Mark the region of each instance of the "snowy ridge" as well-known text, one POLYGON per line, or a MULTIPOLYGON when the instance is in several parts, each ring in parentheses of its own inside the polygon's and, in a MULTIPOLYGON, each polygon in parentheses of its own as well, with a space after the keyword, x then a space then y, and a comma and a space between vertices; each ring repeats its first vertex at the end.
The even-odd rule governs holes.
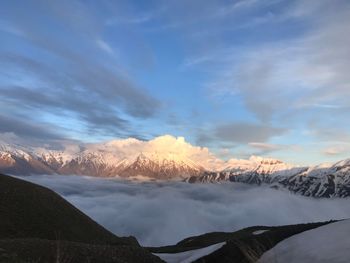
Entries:
POLYGON ((186 180, 191 183, 221 182, 223 181, 238 182, 256 185, 265 184, 276 189, 284 188, 296 193, 307 196, 331 198, 332 197, 346 197, 350 196, 350 158, 333 164, 323 164, 311 167, 296 167, 280 162, 275 162, 270 159, 266 161, 262 158, 260 163, 252 161, 249 166, 249 161, 244 161, 245 169, 242 169, 242 165, 238 165, 229 169, 226 169, 221 172, 206 172, 202 175, 198 177, 191 177, 186 180))
POLYGON ((185 142, 183 138, 176 138, 169 136, 163 136, 147 143, 136 139, 116 140, 99 144, 88 144, 81 146, 71 146, 61 150, 27 147, 0 143, 0 171, 5 173, 25 175, 26 174, 50 174, 54 173, 59 174, 71 174, 110 177, 146 177, 158 179, 169 179, 184 178, 202 173, 205 169, 194 160, 199 153, 202 154, 202 150, 192 146, 185 142))
POLYGON ((0 142, 0 172, 18 175, 41 174, 68 174, 108 177, 117 177, 142 180, 158 179, 163 180, 184 180, 191 183, 237 182, 258 185, 264 184, 276 189, 283 188, 302 195, 317 197, 345 197, 350 196, 350 158, 333 164, 323 164, 311 167, 302 167, 290 165, 276 159, 253 156, 247 160, 234 159, 224 162, 212 155, 207 148, 195 147, 186 142, 183 137, 174 137, 165 135, 146 142, 135 139, 115 140, 99 144, 67 145, 60 150, 25 146, 0 142))
POLYGON ((301 172, 305 170, 305 167, 300 167, 287 164, 279 160, 270 158, 265 158, 253 156, 248 160, 242 160, 232 159, 228 161, 229 166, 220 172, 212 172, 208 171, 199 177, 193 178, 188 179, 189 182, 211 182, 228 181, 250 183, 257 184, 266 183, 270 183, 280 178, 284 178, 301 172))

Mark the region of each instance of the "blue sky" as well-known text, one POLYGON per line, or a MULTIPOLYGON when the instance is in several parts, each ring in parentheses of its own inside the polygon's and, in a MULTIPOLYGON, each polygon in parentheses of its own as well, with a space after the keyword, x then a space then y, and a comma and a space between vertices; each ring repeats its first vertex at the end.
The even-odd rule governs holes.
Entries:
POLYGON ((317 163, 350 157, 350 126, 348 122, 350 115, 350 74, 350 2, 343 0, 253 0, 119 1, 6 1, 1 1, 0 16, 0 137, 5 140, 14 140, 47 145, 64 140, 93 142, 115 138, 135 137, 147 140, 163 134, 185 137, 190 143, 207 147, 222 158, 245 158, 253 154, 276 157, 294 163, 317 163))

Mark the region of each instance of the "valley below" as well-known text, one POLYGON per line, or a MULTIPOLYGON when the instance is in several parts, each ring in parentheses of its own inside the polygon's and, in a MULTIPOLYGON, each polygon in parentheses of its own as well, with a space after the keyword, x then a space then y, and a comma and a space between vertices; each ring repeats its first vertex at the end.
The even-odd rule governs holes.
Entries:
POLYGON ((58 193, 67 200, 99 223, 118 236, 135 236, 143 246, 162 246, 174 244, 185 238, 215 231, 232 232, 247 227, 258 225, 278 226, 283 225, 324 221, 350 218, 350 209, 347 198, 319 199, 293 194, 286 190, 282 191, 263 186, 250 185, 241 183, 201 184, 189 184, 185 182, 168 182, 164 181, 152 182, 129 181, 112 178, 101 178, 81 176, 42 175, 18 177, 47 187, 58 193))
POLYGON ((349 225, 350 209, 347 205, 347 198, 318 199, 294 194, 288 191, 278 191, 265 186, 254 186, 240 183, 202 184, 190 184, 183 182, 151 181, 153 182, 128 181, 115 178, 100 178, 84 176, 38 175, 15 177, 0 175, 0 227, 0 262, 89 262, 161 262, 175 263, 204 262, 250 263, 257 262, 285 262, 286 254, 303 263, 307 263, 317 259, 321 262, 330 262, 345 263, 348 257, 347 243, 339 242, 349 225), (316 251, 318 246, 324 247, 321 254, 316 251), (304 249, 303 243, 310 249, 304 249), (329 241, 332 245, 326 246, 329 241))

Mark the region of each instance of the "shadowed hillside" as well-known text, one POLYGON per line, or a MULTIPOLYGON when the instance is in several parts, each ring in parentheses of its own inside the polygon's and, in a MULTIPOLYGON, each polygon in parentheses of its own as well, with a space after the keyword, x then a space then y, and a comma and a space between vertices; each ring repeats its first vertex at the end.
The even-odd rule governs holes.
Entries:
POLYGON ((29 261, 44 262, 56 261, 58 251, 70 260, 64 262, 85 262, 83 257, 95 258, 94 262, 161 262, 159 259, 140 247, 136 239, 132 237, 123 238, 115 236, 76 208, 53 191, 41 186, 9 176, 0 175, 0 258, 1 262, 10 262, 14 256, 13 262, 25 262, 29 261))
POLYGON ((233 232, 214 232, 187 238, 177 243, 176 245, 160 247, 149 247, 148 250, 161 256, 163 254, 173 254, 196 250, 220 243, 225 243, 222 247, 211 253, 205 256, 198 258, 193 262, 214 263, 218 262, 223 263, 251 263, 255 262, 261 257, 263 253, 270 249, 283 240, 300 233, 331 223, 336 221, 329 221, 328 222, 301 224, 271 227, 265 226, 257 226, 245 228, 241 230, 233 232))

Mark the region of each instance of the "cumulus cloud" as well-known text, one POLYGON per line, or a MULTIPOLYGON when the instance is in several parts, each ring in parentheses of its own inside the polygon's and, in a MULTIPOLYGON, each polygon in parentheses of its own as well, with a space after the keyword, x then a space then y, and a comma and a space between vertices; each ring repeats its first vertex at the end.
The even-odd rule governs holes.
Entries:
POLYGON ((163 135, 148 141, 144 141, 132 138, 109 141, 105 143, 85 144, 85 148, 97 151, 101 150, 110 152, 116 159, 133 158, 137 156, 141 153, 148 155, 157 155, 163 158, 179 158, 183 160, 187 159, 204 166, 206 169, 215 169, 223 164, 223 161, 219 159, 205 147, 194 146, 187 142, 186 142, 184 137, 176 137, 169 135, 163 135))
POLYGON ((213 231, 234 231, 244 227, 256 225, 278 225, 346 218, 350 217, 350 209, 345 199, 315 199, 296 195, 263 187, 255 187, 236 183, 214 184, 190 184, 178 182, 158 182, 146 183, 121 181, 114 179, 107 179, 73 176, 32 176, 23 178, 46 186, 57 192, 84 212, 111 231, 118 235, 135 235, 142 245, 153 246, 173 244, 186 237, 213 231))

